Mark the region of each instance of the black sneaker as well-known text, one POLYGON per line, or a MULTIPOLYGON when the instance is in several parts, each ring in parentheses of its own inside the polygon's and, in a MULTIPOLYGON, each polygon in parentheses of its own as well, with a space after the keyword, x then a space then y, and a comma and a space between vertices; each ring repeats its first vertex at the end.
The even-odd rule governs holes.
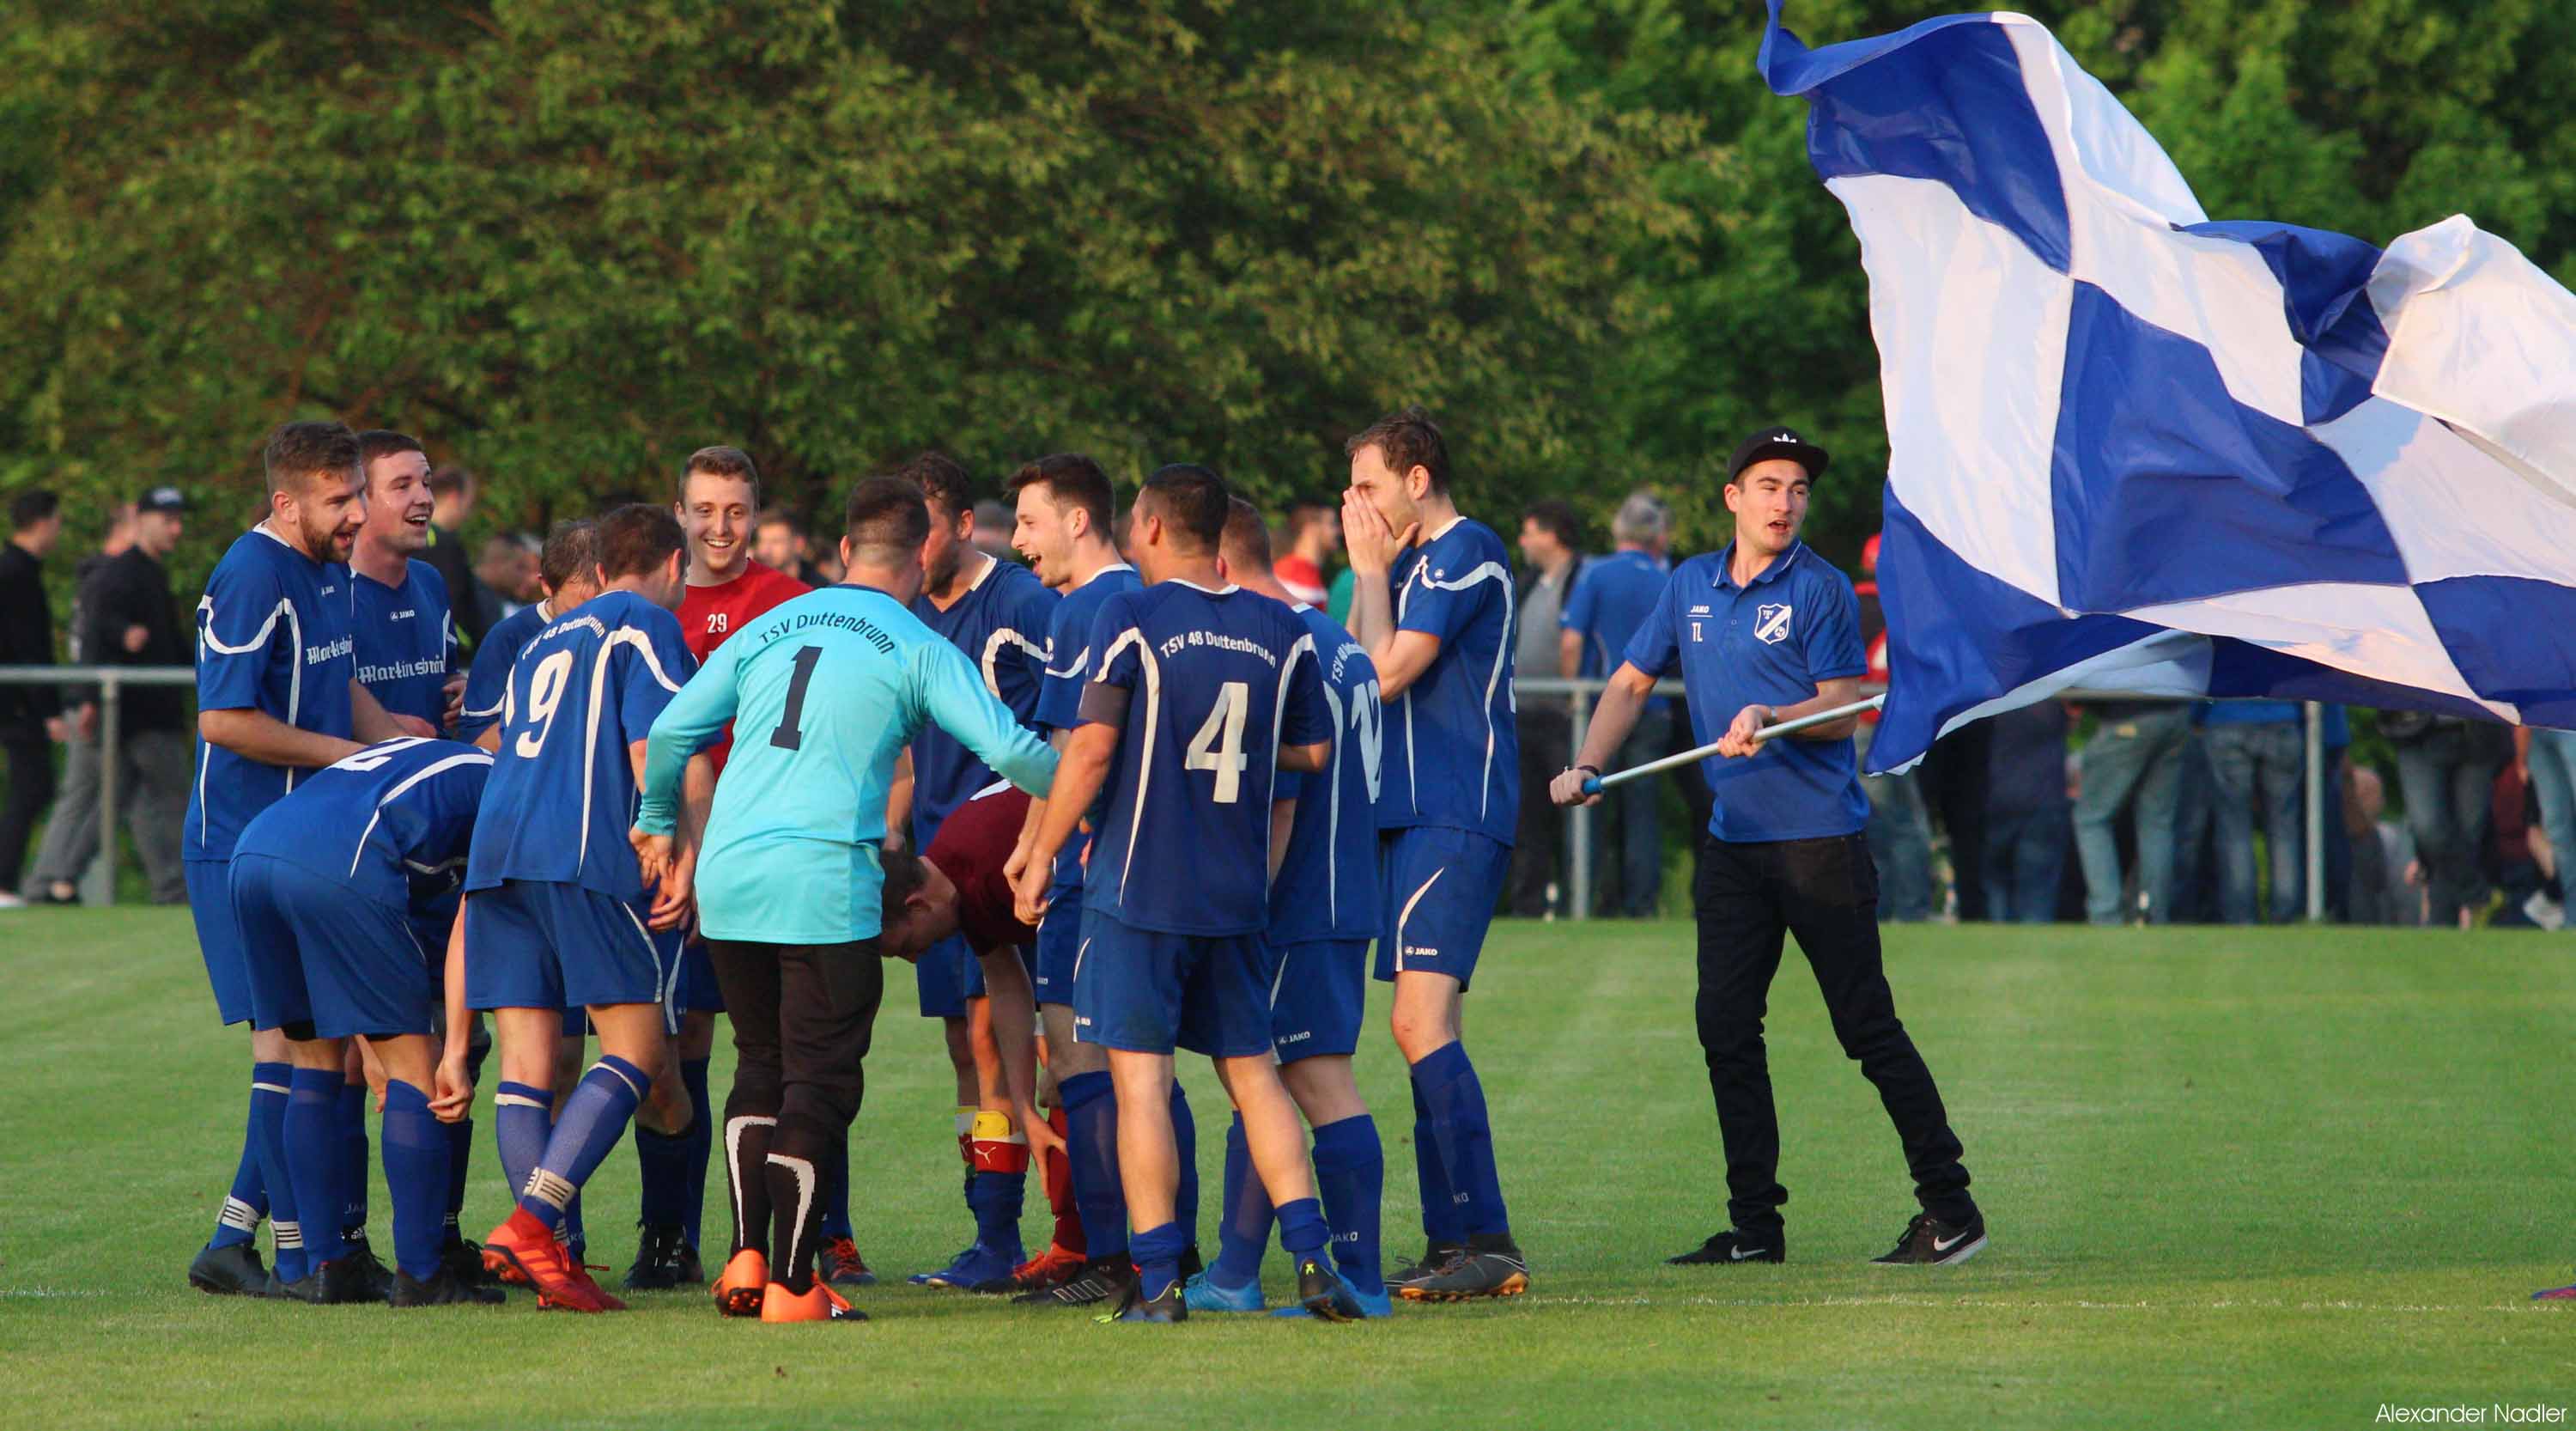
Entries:
POLYGON ((1183 1283, 1203 1273, 1205 1268, 1198 1245, 1194 1241, 1186 1246, 1178 1261, 1178 1276, 1183 1283))
POLYGON ((346 1255, 313 1268, 303 1279, 278 1284, 279 1298, 315 1305, 346 1305, 385 1300, 373 1292, 366 1267, 346 1255))
POLYGON ((1731 1227, 1709 1237, 1698 1249, 1666 1259, 1667 1264, 1676 1266, 1719 1265, 1752 1262, 1781 1263, 1785 1261, 1785 1235, 1779 1228, 1757 1233, 1731 1227))
POLYGON ((1088 1306, 1115 1301, 1131 1292, 1136 1281, 1136 1274, 1129 1256, 1123 1253, 1110 1258, 1087 1261, 1078 1275, 1062 1284, 1029 1292, 1012 1299, 1016 1304, 1059 1307, 1088 1306))
POLYGON ((688 1286, 705 1286, 707 1281, 698 1249, 683 1241, 678 1262, 678 1273, 681 1284, 688 1286))
POLYGON ((677 1224, 640 1224, 639 1247, 634 1261, 624 1276, 623 1285, 627 1290, 644 1291, 672 1290, 686 1281, 704 1282, 703 1272, 693 1279, 684 1276, 691 1269, 684 1264, 684 1255, 689 1252, 682 1227, 677 1224))
POLYGON ((394 1285, 395 1274, 373 1253, 362 1229, 349 1229, 343 1235, 346 1250, 341 1261, 350 1264, 352 1270, 342 1275, 360 1279, 367 1294, 364 1300, 383 1301, 389 1299, 394 1285))
POLYGON ((442 1263, 440 1269, 424 1282, 398 1270, 393 1291, 389 1299, 391 1307, 402 1308, 441 1305, 498 1305, 506 1300, 500 1289, 483 1286, 459 1274, 453 1266, 442 1263))
POLYGON ((1966 1261, 1986 1245, 1987 1231, 1981 1213, 1973 1214, 1964 1225, 1950 1225, 1924 1212, 1912 1218, 1894 1248, 1887 1254, 1872 1260, 1876 1265, 1948 1265, 1966 1261))
POLYGON ((1516 1296, 1528 1290, 1529 1278, 1525 1259, 1516 1245, 1506 1238, 1485 1247, 1470 1246, 1459 1251, 1444 1267, 1429 1276, 1407 1282, 1397 1289, 1399 1296, 1414 1301, 1459 1301, 1477 1298, 1516 1296))
POLYGON ((1435 1275, 1466 1250, 1463 1244, 1433 1242, 1416 1262, 1386 1274, 1384 1281, 1391 1290, 1400 1290, 1407 1285, 1435 1275))
POLYGON ((1298 1300, 1306 1312, 1323 1320, 1341 1322, 1362 1320, 1365 1313, 1353 1288, 1323 1259, 1309 1256, 1297 1260, 1298 1300))
POLYGON ((271 1278, 254 1244, 246 1242, 219 1248, 210 1244, 202 1249, 191 1262, 187 1275, 188 1284, 210 1294, 265 1296, 271 1278))
POLYGON ((475 1287, 493 1286, 493 1280, 484 1265, 480 1244, 457 1236, 441 1250, 440 1257, 443 1270, 475 1287))
POLYGON ((1140 1280, 1130 1276, 1112 1309, 1096 1316, 1095 1320, 1102 1323, 1178 1323, 1188 1319, 1188 1308, 1183 1293, 1183 1280, 1177 1277, 1156 1298, 1146 1299, 1141 1296, 1140 1280))

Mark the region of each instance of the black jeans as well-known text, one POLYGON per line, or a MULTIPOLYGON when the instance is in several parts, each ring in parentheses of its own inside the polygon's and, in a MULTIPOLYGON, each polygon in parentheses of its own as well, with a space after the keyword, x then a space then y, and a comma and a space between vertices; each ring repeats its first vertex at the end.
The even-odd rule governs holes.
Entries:
POLYGON ((1560 901, 1570 886, 1562 863, 1566 812, 1546 798, 1547 784, 1573 760, 1571 714, 1562 706, 1563 697, 1533 697, 1516 715, 1522 796, 1508 881, 1507 910, 1516 917, 1538 918, 1562 907, 1550 894, 1551 883, 1556 886, 1560 901))
POLYGON ((847 1131, 862 1102, 863 1068, 883 990, 882 961, 874 938, 819 946, 710 940, 709 953, 733 1028, 738 1064, 721 1131, 736 1215, 733 1250, 768 1247, 773 1278, 801 1290, 810 1272, 825 1194, 820 1170, 844 1165, 847 1131))
POLYGON ((1699 982, 1696 1015, 1724 1143, 1732 1223, 1748 1232, 1779 1228, 1788 1192, 1778 1181, 1779 1135, 1763 1037, 1768 991, 1783 956, 1783 934, 1794 932, 1814 974, 1841 1047, 1874 1085, 1899 1135, 1922 1208, 1948 1223, 1961 1224, 1975 1213, 1960 1142, 1950 1128, 1936 1083, 1897 1016, 1882 965, 1876 909, 1878 881, 1863 834, 1806 840, 1741 844, 1704 837, 1694 898, 1697 919, 1699 982))
POLYGON ((5 807, 0 807, 0 892, 18 893, 31 834, 55 795, 53 743, 39 731, 32 735, 14 731, 0 737, 0 751, 5 751, 8 765, 8 792, 5 807))

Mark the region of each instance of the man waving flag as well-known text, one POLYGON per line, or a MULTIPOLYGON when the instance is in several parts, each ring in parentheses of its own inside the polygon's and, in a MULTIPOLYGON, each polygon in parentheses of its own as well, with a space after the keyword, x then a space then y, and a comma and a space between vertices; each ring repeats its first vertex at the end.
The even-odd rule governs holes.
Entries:
POLYGON ((2267 221, 2210 221, 2156 140, 2034 20, 2010 14, 1941 17, 1890 35, 1811 50, 1783 28, 1775 0, 1759 63, 1773 91, 1809 100, 1811 161, 1853 219, 1868 274, 1891 444, 1881 571, 1893 669, 1870 766, 1901 769, 1956 725, 2078 685, 2189 695, 2324 699, 2548 726, 2576 725, 2576 299, 2508 244, 2458 215, 2379 248, 2354 238, 2267 221))

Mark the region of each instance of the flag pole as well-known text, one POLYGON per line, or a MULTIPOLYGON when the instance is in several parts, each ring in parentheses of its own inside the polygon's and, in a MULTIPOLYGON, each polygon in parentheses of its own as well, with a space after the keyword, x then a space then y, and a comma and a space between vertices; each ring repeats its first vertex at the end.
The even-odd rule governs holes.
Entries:
MULTIPOLYGON (((1717 753, 1718 743, 1710 744, 1606 775, 1587 777, 1583 786, 1584 793, 1589 795, 1632 780, 1698 761, 1717 753)), ((1754 733, 1754 741, 1761 742, 1879 708, 1884 704, 1885 694, 1765 727, 1754 733)))

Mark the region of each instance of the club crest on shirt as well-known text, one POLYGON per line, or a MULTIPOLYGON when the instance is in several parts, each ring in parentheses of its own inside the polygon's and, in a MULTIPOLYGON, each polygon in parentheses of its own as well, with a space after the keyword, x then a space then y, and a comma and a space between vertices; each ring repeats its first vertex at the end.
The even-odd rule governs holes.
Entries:
POLYGON ((1757 619, 1753 633, 1757 639, 1767 644, 1777 644, 1789 635, 1793 608, 1786 604, 1765 604, 1757 607, 1757 619))

